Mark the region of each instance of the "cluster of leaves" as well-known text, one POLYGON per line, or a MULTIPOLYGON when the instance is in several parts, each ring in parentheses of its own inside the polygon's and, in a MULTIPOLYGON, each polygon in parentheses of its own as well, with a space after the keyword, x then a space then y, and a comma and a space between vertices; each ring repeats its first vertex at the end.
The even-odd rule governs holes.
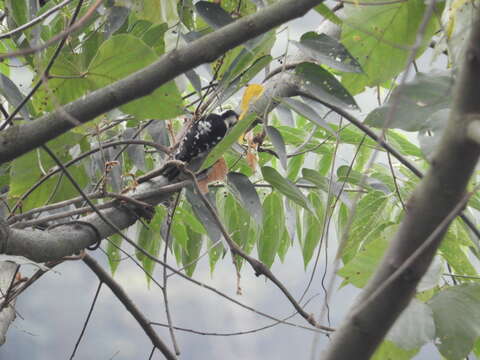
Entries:
MULTIPOLYGON (((427 7, 423 1, 414 0, 379 6, 345 5, 345 18, 341 19, 325 5, 318 5, 316 11, 342 28, 340 42, 324 34, 308 32, 292 43, 305 56, 293 72, 301 83, 306 95, 293 99, 270 99, 279 103, 267 126, 256 128, 256 133, 264 131, 266 138, 258 148, 236 143, 240 130, 231 134, 212 156, 225 158, 229 171, 226 181, 211 187, 208 196, 235 242, 248 254, 256 249, 259 259, 270 267, 278 257, 282 261, 294 244, 301 248, 305 268, 315 258, 333 222, 338 239, 349 231, 341 256, 343 265, 338 274, 348 283, 362 288, 376 268, 404 212, 403 204, 418 181, 417 177, 396 161, 389 167, 386 162, 370 165, 369 160, 375 152, 384 150, 361 130, 336 119, 331 110, 337 108, 358 109, 354 96, 368 87, 379 86, 394 90, 387 102, 368 115, 364 124, 385 129, 385 138, 404 160, 425 168, 448 116, 452 78, 450 74, 418 74, 413 81, 395 89, 394 79, 404 68, 427 7), (399 130, 419 132, 420 148, 399 130), (254 151, 254 164, 242 155, 254 151)), ((112 191, 119 191, 129 185, 130 175, 138 176, 160 166, 165 157, 138 147, 109 147, 108 142, 136 137, 168 146, 172 144, 167 129, 180 129, 183 115, 197 110, 196 105, 206 98, 214 99, 206 111, 213 111, 218 105, 236 107, 232 97, 245 87, 266 68, 277 64, 271 53, 277 34, 270 32, 230 51, 214 63, 186 72, 184 81, 165 84, 147 97, 134 101, 48 143, 82 188, 93 191, 100 185, 112 191), (81 156, 100 145, 101 150, 89 156, 81 156), (117 160, 111 169, 104 165, 117 160)), ((15 121, 29 121, 148 66, 166 52, 257 10, 256 2, 227 0, 220 5, 210 2, 144 0, 135 2, 119 1, 92 15, 87 26, 70 38, 50 69, 47 82, 30 97, 15 121)), ((439 351, 449 359, 463 358, 469 352, 479 336, 478 317, 479 287, 473 283, 442 289, 440 276, 445 265, 456 275, 467 276, 457 281, 468 282, 478 273, 470 258, 479 256, 470 232, 461 221, 455 220, 439 252, 439 266, 431 271, 433 280, 425 287, 377 353, 376 358, 411 358, 423 344, 437 337, 439 351), (452 302, 461 302, 463 306, 451 307, 452 302)), ((164 207, 159 206, 149 226, 137 224, 137 244, 154 256, 159 255, 163 240, 170 233, 170 250, 189 276, 194 273, 196 261, 203 249, 207 249, 211 270, 226 251, 209 212, 192 189, 187 189, 178 204, 171 222, 164 207)), ((59 172, 52 176, 55 165, 43 150, 35 150, 0 167, 0 187, 8 186, 8 204, 18 210, 29 210, 77 196, 75 189, 59 172)), ((52 38, 66 27, 74 7, 73 3, 21 34, 0 41, 0 53, 25 49, 52 38)), ((18 27, 61 2, 50 0, 40 9, 34 7, 35 0, 5 0, 0 3, 8 12, 8 23, 18 27)), ((26 98, 16 74, 11 69, 19 60, 8 60, 0 64, 0 90, 12 111, 26 98)), ((20 58, 24 72, 39 81, 56 48, 51 47, 42 52, 20 58)), ((115 235, 108 240, 107 251, 112 271, 116 270, 120 260, 121 236, 115 235)), ((423 53, 439 25, 433 18, 426 27, 417 57, 423 53)), ((147 273, 152 273, 156 264, 137 251, 147 273)), ((480 211, 480 198, 476 194, 469 205, 480 211)), ((244 129, 256 118, 251 116, 244 123, 244 129)), ((243 261, 236 259, 239 269, 243 261)))

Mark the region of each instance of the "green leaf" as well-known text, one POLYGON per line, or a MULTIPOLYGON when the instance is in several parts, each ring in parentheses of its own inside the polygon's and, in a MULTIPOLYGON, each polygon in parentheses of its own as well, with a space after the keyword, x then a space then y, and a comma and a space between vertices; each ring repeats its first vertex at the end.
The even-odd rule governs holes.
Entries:
POLYGON ((191 230, 188 226, 186 229, 187 235, 187 245, 186 249, 182 253, 182 263, 185 267, 185 271, 188 276, 192 276, 196 267, 197 262, 196 261, 199 257, 202 246, 202 235, 196 232, 191 230))
MULTIPOLYGON (((219 191, 217 194, 217 201, 222 220, 227 230, 231 235, 232 240, 241 248, 248 253, 250 252, 252 248, 250 238, 251 233, 250 232, 251 217, 244 208, 244 207, 239 204, 230 193, 223 193, 219 191)), ((244 262, 241 257, 235 256, 235 262, 239 270, 244 262)))
POLYGON ((248 178, 244 174, 231 172, 227 176, 228 184, 230 187, 234 196, 238 199, 243 206, 249 213, 253 220, 260 224, 263 222, 263 215, 261 202, 259 197, 255 188, 248 178))
POLYGON ((23 25, 25 23, 29 20, 28 0, 6 0, 5 5, 9 15, 13 18, 17 26, 23 25))
POLYGON ((153 25, 142 35, 142 39, 145 43, 147 45, 154 49, 157 55, 162 55, 165 51, 165 44, 164 37, 165 33, 168 29, 168 25, 165 23, 153 25))
POLYGON ((466 253, 469 249, 465 246, 470 244, 468 235, 462 232, 460 236, 458 230, 458 223, 453 222, 449 228, 440 246, 439 251, 441 255, 448 263, 452 268, 456 274, 465 275, 476 276, 477 272, 466 253))
POLYGON ((378 190, 383 192, 387 194, 390 193, 389 187, 382 182, 376 179, 366 176, 362 173, 356 171, 352 169, 346 165, 342 165, 337 170, 338 182, 344 182, 359 186, 361 185, 365 188, 372 190, 378 190))
MULTIPOLYGON (((10 76, 10 68, 9 61, 8 59, 4 59, 4 61, 0 62, 0 72, 6 76, 10 76)), ((0 53, 7 53, 8 51, 12 51, 13 49, 7 47, 6 43, 8 43, 8 41, 3 41, 1 42, 0 43, 0 53)))
MULTIPOLYGON (((213 216, 203 202, 199 195, 195 193, 189 188, 186 192, 186 196, 189 203, 191 204, 193 212, 200 221, 206 230, 209 237, 213 244, 220 240, 221 236, 221 232, 213 216)), ((209 192, 206 197, 215 209, 215 199, 214 199, 209 192)))
POLYGON ((471 351, 475 341, 480 335, 480 285, 474 284, 465 284, 451 287, 450 287, 436 294, 428 303, 432 309, 436 327, 436 336, 438 339, 436 345, 442 355, 451 360, 460 360, 465 358, 471 351))
MULTIPOLYGON (((373 149, 370 147, 366 146, 362 143, 359 143, 357 147, 357 152, 355 158, 353 169, 354 170, 363 173, 364 171, 364 167, 367 165, 372 153, 373 153, 373 149)), ((368 171, 369 169, 365 170, 368 171)))
POLYGON ((213 244, 214 244, 209 237, 208 240, 207 245, 209 249, 208 253, 209 255, 209 260, 210 272, 213 274, 215 267, 216 264, 220 258, 222 256, 225 254, 225 250, 223 244, 221 243, 217 243, 214 247, 213 244))
POLYGON ((317 247, 321 239, 323 231, 323 220, 325 208, 319 195, 314 192, 308 194, 308 199, 314 207, 316 211, 316 216, 309 213, 304 214, 304 230, 305 234, 302 243, 302 251, 304 262, 305 269, 306 268, 313 255, 313 253, 317 247))
POLYGON ((300 115, 304 117, 313 123, 321 127, 326 130, 332 135, 336 138, 339 136, 335 133, 329 125, 315 110, 315 109, 304 103, 300 101, 293 99, 285 98, 282 99, 282 103, 300 115))
POLYGON ((340 183, 336 182, 331 183, 329 178, 320 175, 320 173, 316 171, 309 169, 305 168, 301 170, 303 178, 315 185, 321 190, 325 192, 328 196, 329 192, 334 196, 339 197, 342 202, 348 206, 352 203, 347 195, 343 190, 344 186, 340 183))
POLYGON ((377 268, 380 261, 388 246, 388 243, 384 237, 379 237, 371 242, 361 249, 358 252, 353 259, 348 262, 345 266, 338 271, 338 274, 344 278, 344 283, 350 283, 359 288, 363 288, 367 283, 371 276, 377 268))
POLYGON ((352 225, 350 229, 347 243, 343 250, 342 258, 346 265, 354 257, 361 245, 374 240, 380 236, 383 228, 389 225, 383 218, 382 214, 388 203, 388 196, 378 191, 371 191, 360 200, 356 208, 352 225))
MULTIPOLYGON (((346 16, 343 20, 341 42, 358 61, 364 71, 364 74, 353 74, 347 73, 342 76, 342 84, 354 94, 361 93, 366 86, 377 86, 389 81, 404 69, 412 47, 416 42, 420 25, 423 20, 427 6, 423 0, 416 0, 386 5, 375 5, 376 0, 367 0, 372 6, 344 5, 346 16)), ((423 32, 422 45, 416 55, 421 55, 428 45, 432 36, 438 28, 438 19, 433 16, 427 26, 426 31, 423 32)))
POLYGON ((175 218, 179 223, 183 223, 185 227, 185 225, 193 231, 202 234, 206 234, 206 230, 202 224, 191 212, 191 208, 186 201, 181 207, 177 207, 175 214, 175 218))
MULTIPOLYGON (((248 70, 250 65, 254 65, 257 61, 265 56, 270 56, 270 51, 275 41, 275 31, 271 31, 244 44, 244 48, 235 49, 227 53, 226 57, 223 63, 222 69, 220 70, 221 76, 221 84, 231 83, 237 79, 241 81, 238 76, 245 74, 248 70)), ((258 67, 263 65, 264 60, 253 69, 258 69, 258 67)))
POLYGON ((205 169, 213 165, 239 138, 246 130, 251 123, 257 118, 257 114, 249 114, 249 115, 241 119, 232 129, 213 149, 209 154, 207 158, 202 165, 201 170, 205 169))
POLYGON ((277 193, 273 192, 267 196, 264 201, 263 206, 264 219, 262 231, 259 238, 257 247, 260 261, 262 261, 266 266, 271 267, 281 244, 284 230, 284 220, 283 205, 280 197, 277 193))
POLYGON ((323 3, 314 7, 315 12, 316 11, 326 19, 335 24, 339 26, 343 25, 342 24, 342 19, 341 19, 329 8, 324 4, 323 3))
MULTIPOLYGON (((94 57, 98 49, 105 40, 104 34, 100 32, 95 32, 88 37, 83 44, 83 51, 81 55, 83 56, 82 62, 81 62, 83 70, 86 70, 91 61, 94 57)), ((56 61, 53 67, 55 68, 56 61)), ((78 72, 81 69, 77 69, 78 72)))
POLYGON ((227 88, 221 95, 222 101, 224 101, 249 82, 263 69, 272 62, 272 55, 265 55, 256 59, 245 71, 240 74, 233 80, 232 80, 227 88))
POLYGON ((35 95, 33 99, 33 103, 38 113, 52 111, 59 105, 62 105, 78 99, 93 89, 95 85, 87 75, 87 68, 85 64, 87 54, 85 54, 83 60, 81 56, 75 56, 62 50, 49 73, 54 77, 48 81, 48 88, 41 87, 35 95))
MULTIPOLYGON (((50 202, 58 202, 69 199, 73 197, 78 196, 78 192, 69 179, 64 175, 58 183, 58 178, 54 178, 55 184, 54 188, 55 190, 54 195, 50 195, 51 197, 50 202)), ((68 171, 73 177, 77 183, 81 188, 85 188, 85 187, 90 181, 85 171, 85 167, 81 165, 67 167, 68 171)), ((43 186, 49 186, 44 184, 43 186)))
MULTIPOLYGON (((39 167, 39 158, 37 150, 34 150, 13 160, 11 164, 10 173, 10 187, 9 196, 13 198, 19 197, 43 176, 39 167)), ((39 191, 37 190, 30 194, 26 200, 22 204, 23 209, 25 210, 44 205, 49 197, 48 191, 39 191)), ((43 189, 53 188, 56 180, 52 178, 42 184, 43 189)))
POLYGON ((271 126, 266 126, 265 130, 267 135, 272 143, 273 147, 277 154, 283 169, 287 170, 287 164, 286 147, 283 139, 280 133, 275 127, 271 126))
POLYGON ((177 6, 177 0, 164 0, 160 1, 156 0, 148 0, 136 1, 132 3, 131 0, 120 0, 115 3, 118 5, 128 6, 133 7, 136 17, 139 19, 147 20, 153 23, 160 23, 165 22, 170 24, 168 25, 176 24, 178 21, 177 6))
POLYGON ((398 128, 407 131, 418 131, 429 127, 427 121, 431 115, 443 109, 449 108, 452 100, 451 95, 451 91, 453 84, 453 78, 449 75, 433 75, 418 73, 412 82, 406 84, 395 89, 386 104, 372 111, 366 118, 365 123, 372 126, 382 128, 398 128))
POLYGON ((315 213, 310 202, 300 190, 289 180, 280 175, 273 167, 265 166, 261 169, 264 180, 271 184, 274 188, 291 200, 309 211, 313 214, 315 213))
POLYGON ((171 234, 172 234, 176 244, 177 245, 179 249, 186 251, 187 249, 188 236, 187 233, 187 228, 184 223, 174 218, 174 220, 171 227, 171 234))
MULTIPOLYGON (((90 80, 94 82, 96 88, 100 88, 125 77, 149 65, 158 59, 158 57, 154 50, 148 46, 141 40, 131 35, 125 34, 121 34, 112 37, 101 45, 96 55, 89 66, 88 71, 90 80)), ((148 96, 131 102, 120 107, 122 111, 142 119, 152 118, 161 119, 168 119, 174 117, 183 113, 183 102, 174 82, 172 81, 163 85, 148 96)))
POLYGON ((177 2, 177 9, 179 16, 179 18, 183 24, 187 27, 187 29, 191 30, 194 28, 193 11, 193 4, 192 0, 182 0, 177 2))
POLYGON ((388 142, 396 149, 400 151, 403 155, 414 156, 420 158, 424 157, 423 156, 420 148, 408 140, 406 136, 396 131, 392 130, 388 130, 387 133, 388 142))
MULTIPOLYGON (((377 149, 378 147, 377 143, 368 137, 365 137, 364 133, 357 129, 352 127, 343 127, 340 132, 338 126, 333 124, 329 124, 330 127, 336 131, 340 139, 340 142, 350 144, 357 146, 361 142, 363 141, 363 146, 368 146, 377 149)), ((314 132, 314 137, 324 139, 327 137, 325 133, 320 131, 314 132)))
POLYGON ((300 42, 292 41, 302 52, 304 54, 316 60, 319 64, 323 64, 340 71, 347 72, 361 73, 362 71, 361 67, 356 60, 348 51, 344 46, 335 39, 325 34, 318 34, 314 32, 308 32, 303 34, 300 42))
POLYGON ((414 298, 413 298, 409 305, 401 314, 387 334, 386 339, 390 340, 403 349, 408 350, 414 350, 435 339, 435 325, 431 308, 424 303, 414 298))
POLYGON ((305 156, 305 154, 300 154, 289 158, 288 163, 288 169, 287 178, 293 182, 297 179, 298 175, 304 164, 305 156))
POLYGON ((306 91, 315 96, 327 104, 354 109, 359 109, 352 95, 344 87, 332 74, 316 64, 306 62, 297 66, 295 70, 295 73, 304 80, 302 86, 306 91))
POLYGON ((234 20, 229 13, 224 10, 220 5, 216 3, 212 3, 205 1, 200 1, 195 4, 195 9, 198 14, 202 17, 204 21, 214 29, 218 29, 229 24, 233 22, 234 20))
POLYGON ((123 239, 119 234, 114 234, 108 238, 107 248, 106 251, 111 272, 113 277, 120 263, 122 258, 120 249, 123 239))
MULTIPOLYGON (((160 234, 160 227, 166 215, 166 210, 162 207, 157 207, 156 212, 151 222, 149 227, 145 226, 141 226, 137 243, 143 249, 154 257, 158 257, 162 241, 160 234)), ((137 250, 136 249, 136 256, 141 262, 146 273, 152 276, 156 264, 157 263, 137 250)), ((145 276, 149 285, 151 280, 149 276, 145 276)))
POLYGON ((332 150, 331 152, 331 147, 326 147, 326 152, 322 154, 322 158, 318 160, 318 171, 321 176, 326 176, 330 173, 331 167, 333 163, 333 158, 334 154, 332 150))
POLYGON ((393 343, 389 341, 383 341, 374 354, 370 360, 410 360, 418 353, 419 349, 409 350, 405 350, 398 347, 393 343))
MULTIPOLYGON (((12 161, 10 169, 10 187, 9 196, 14 198, 20 196, 24 193, 43 177, 43 172, 52 168, 57 165, 52 158, 43 150, 37 149, 19 157, 12 161)), ((40 188, 35 189, 22 204, 23 210, 27 210, 36 207, 43 206, 49 198, 53 201, 62 201, 79 194, 67 178, 63 177, 59 183, 58 175, 50 178, 43 183, 40 188)), ((63 163, 71 159, 69 151, 74 144, 80 141, 81 136, 70 131, 47 143, 49 147, 63 163)), ((88 181, 83 165, 68 167, 68 171, 73 175, 81 187, 85 186, 88 181)))

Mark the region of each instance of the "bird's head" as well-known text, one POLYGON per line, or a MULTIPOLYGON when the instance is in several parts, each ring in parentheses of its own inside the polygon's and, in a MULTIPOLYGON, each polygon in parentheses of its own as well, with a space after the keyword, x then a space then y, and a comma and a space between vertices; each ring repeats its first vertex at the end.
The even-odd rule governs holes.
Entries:
POLYGON ((238 114, 234 111, 232 110, 228 110, 221 114, 221 117, 228 129, 234 126, 237 122, 239 118, 238 114))

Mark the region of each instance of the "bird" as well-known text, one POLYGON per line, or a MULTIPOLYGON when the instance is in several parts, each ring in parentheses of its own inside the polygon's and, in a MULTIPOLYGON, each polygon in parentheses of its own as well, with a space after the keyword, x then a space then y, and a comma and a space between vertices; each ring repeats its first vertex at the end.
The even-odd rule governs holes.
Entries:
MULTIPOLYGON (((194 171, 199 169, 201 164, 210 152, 227 134, 230 129, 238 122, 239 116, 234 110, 228 110, 220 114, 212 113, 202 117, 191 125, 181 140, 177 149, 173 155, 173 159, 187 164, 189 169, 194 171)), ((176 165, 167 163, 163 175, 167 177, 170 181, 177 177, 181 173, 176 165)))

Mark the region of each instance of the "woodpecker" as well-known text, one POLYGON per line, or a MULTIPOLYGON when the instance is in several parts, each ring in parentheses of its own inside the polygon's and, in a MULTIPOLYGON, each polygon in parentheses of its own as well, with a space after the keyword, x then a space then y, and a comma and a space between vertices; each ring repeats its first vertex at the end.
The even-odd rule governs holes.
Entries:
MULTIPOLYGON (((202 117, 191 125, 182 139, 178 148, 172 157, 189 165, 193 170, 197 170, 210 151, 223 139, 228 132, 238 121, 238 114, 231 110, 229 110, 219 115, 213 113, 206 116, 202 117)), ((170 180, 174 179, 180 172, 176 166, 167 166, 163 174, 170 180)))

